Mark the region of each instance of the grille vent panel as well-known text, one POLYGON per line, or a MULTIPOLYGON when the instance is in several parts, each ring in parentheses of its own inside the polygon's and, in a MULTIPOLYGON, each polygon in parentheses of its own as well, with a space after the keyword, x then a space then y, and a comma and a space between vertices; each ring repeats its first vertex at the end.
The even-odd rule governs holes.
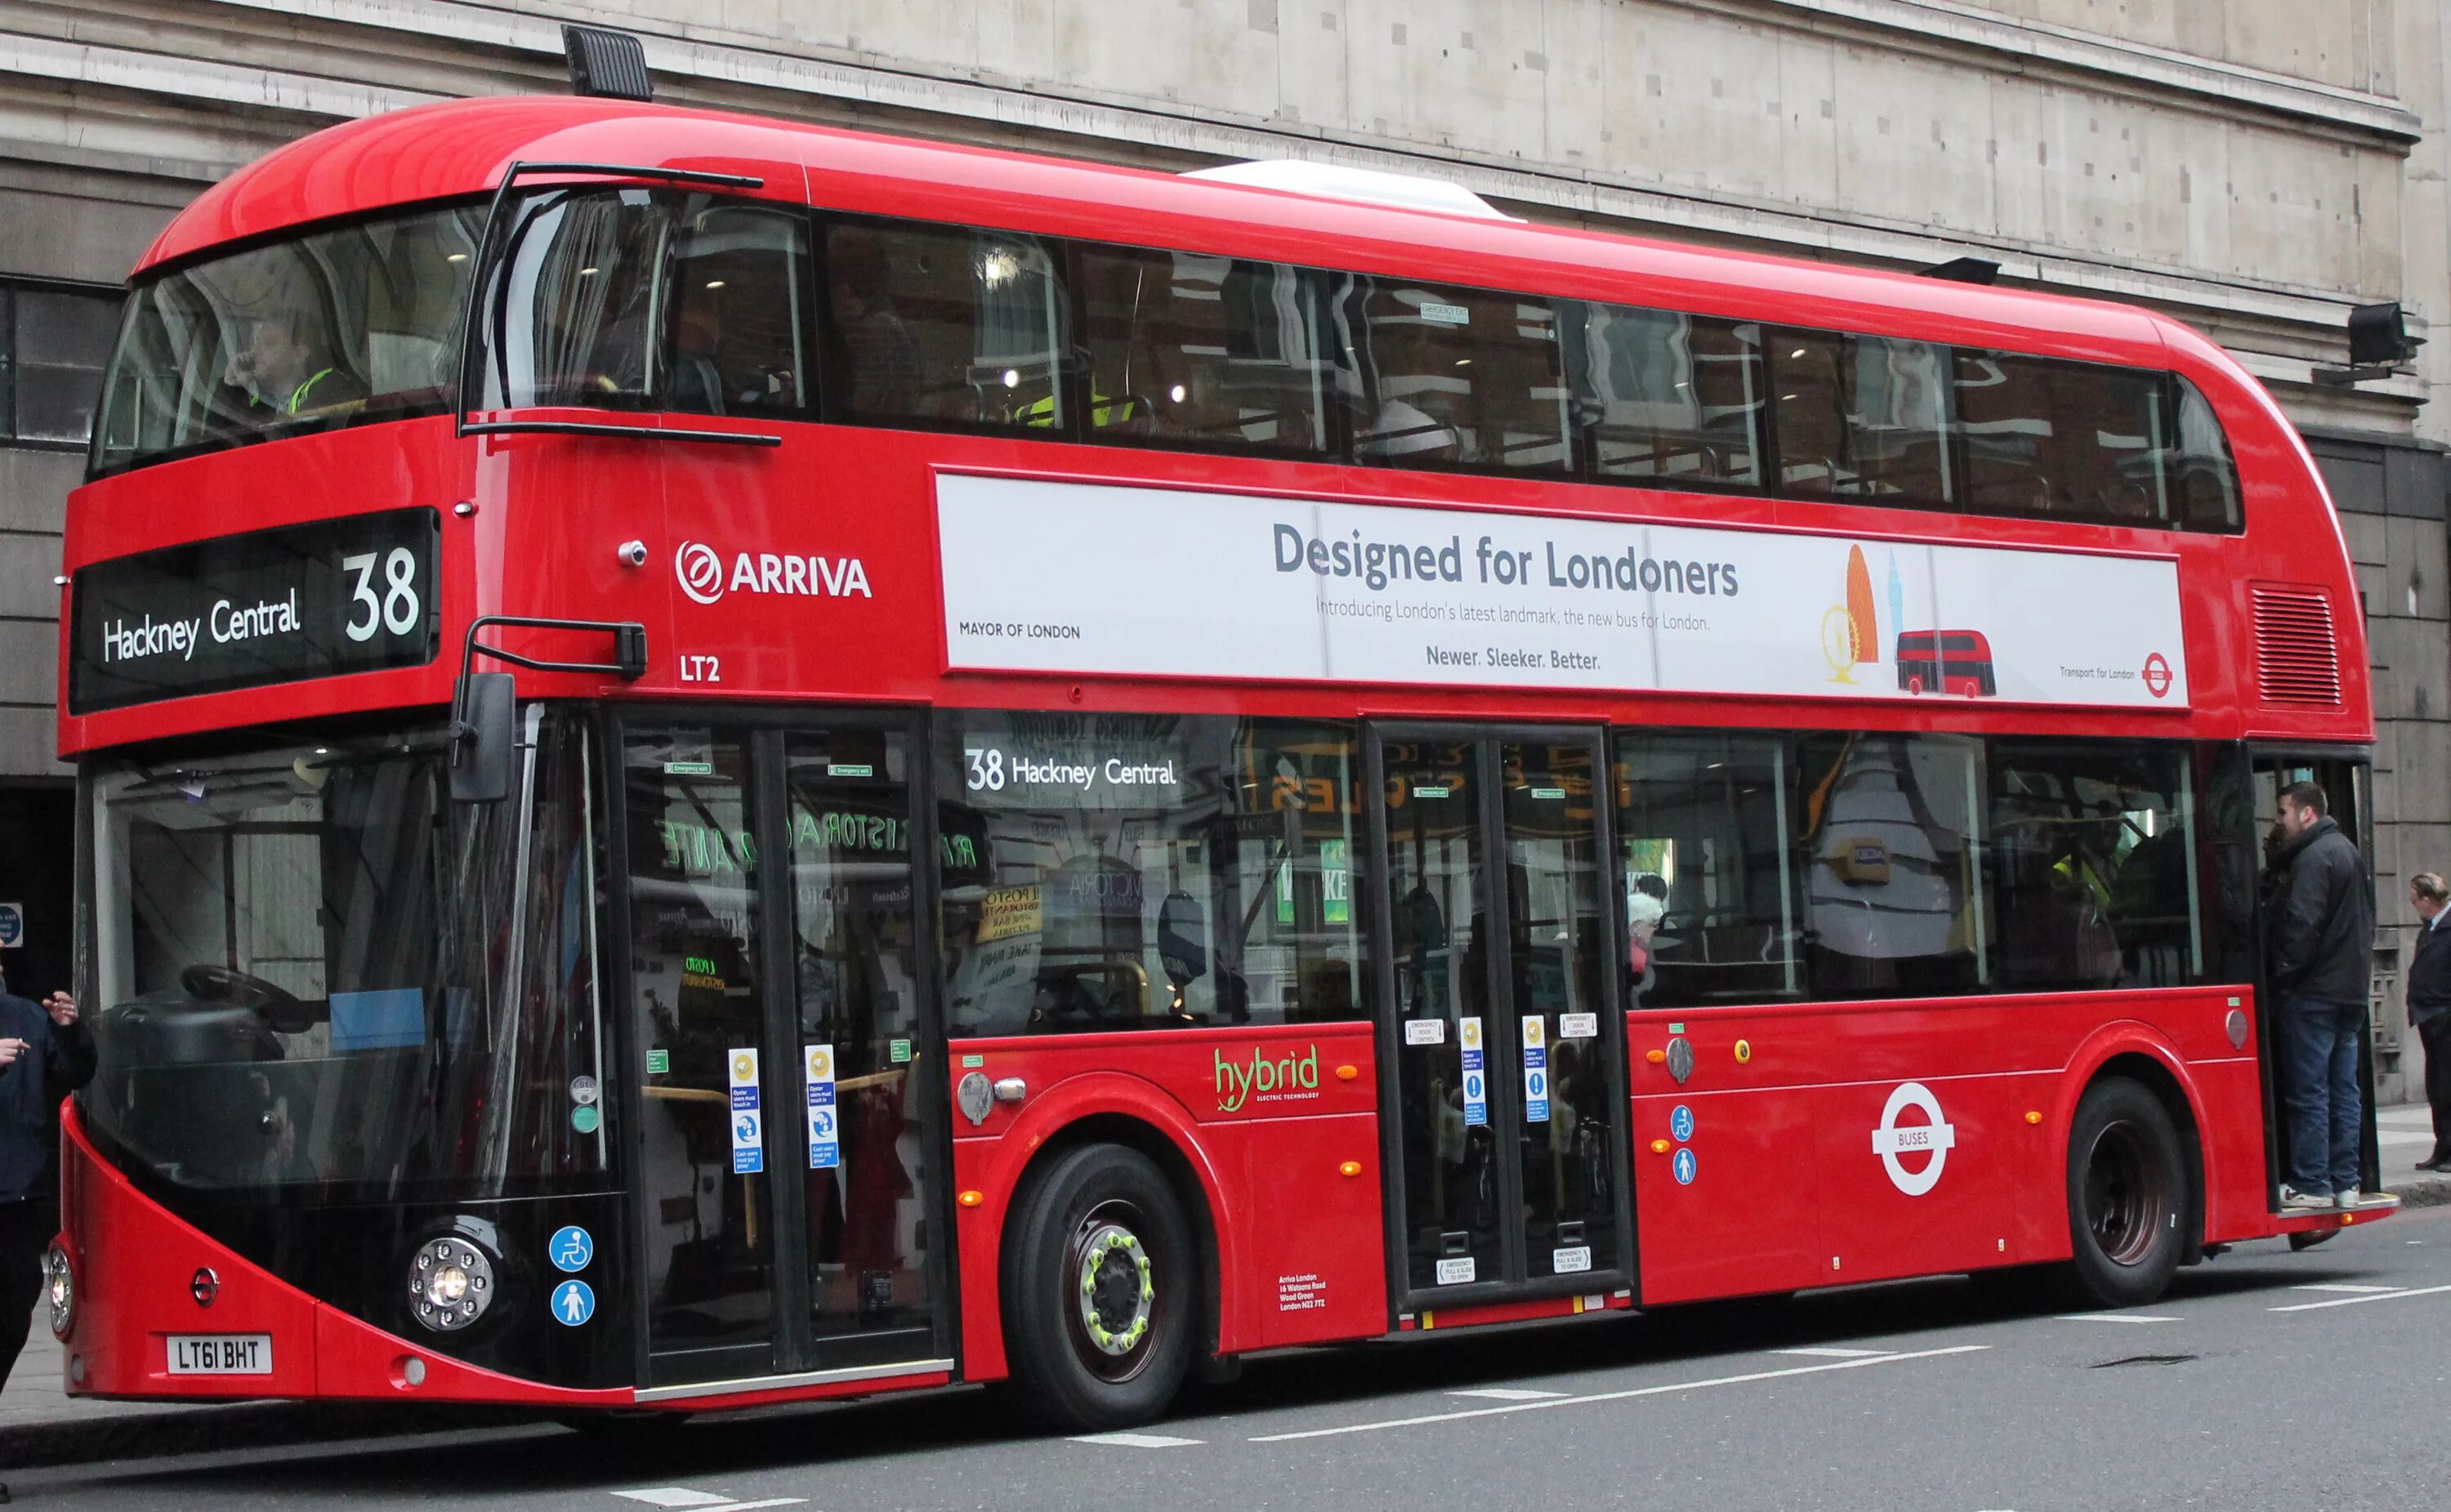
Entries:
POLYGON ((2343 698, 2338 649, 2329 599, 2321 588, 2259 583, 2251 586, 2258 688, 2266 703, 2339 707, 2343 698))

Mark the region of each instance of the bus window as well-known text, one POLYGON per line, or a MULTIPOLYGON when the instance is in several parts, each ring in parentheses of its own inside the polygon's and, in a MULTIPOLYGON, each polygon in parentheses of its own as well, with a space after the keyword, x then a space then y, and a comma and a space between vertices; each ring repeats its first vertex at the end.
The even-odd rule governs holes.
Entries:
POLYGON ((2238 483, 2224 432, 2208 402, 2193 383, 2174 375, 2171 381, 2178 396, 2166 421, 2168 447, 2162 461, 2173 517, 2190 529, 2234 533, 2242 527, 2238 483))
POLYGON ((1952 499, 1946 349, 1929 344, 1780 328, 1770 333, 1772 383, 1776 392, 1775 424, 1780 487, 1790 493, 1854 497, 1902 503, 1940 504, 1952 499))
POLYGON ((455 386, 456 334, 482 208, 459 206, 371 220, 202 262, 141 283, 131 294, 104 384, 91 458, 96 473, 208 447, 444 408, 455 386))
POLYGON ((1078 305, 1089 373, 1088 429, 1092 436, 1206 442, 1278 454, 1324 456, 1327 447, 1322 365, 1318 360, 1316 276, 1291 266, 1187 253, 1083 245, 1078 250, 1078 305))
POLYGON ((944 714, 942 790, 961 795, 941 818, 941 933, 949 1031, 958 1036, 1354 1019, 1366 1013, 1368 973, 1353 884, 1360 841, 1358 741, 1351 728, 1199 717, 962 713, 944 714))
POLYGON ((1969 350, 1957 353, 1955 394, 1965 440, 1967 476, 1960 501, 1975 512, 2037 518, 2087 520, 2116 523, 2161 524, 2172 519, 2158 461, 2167 379, 2158 373, 1969 350))
POLYGON ((806 409, 804 349, 807 222, 801 213, 759 206, 716 204, 700 206, 683 218, 672 255, 659 388, 661 409, 702 414, 793 412, 806 409))
POLYGON ((826 305, 834 376, 828 403, 841 418, 853 421, 1029 427, 1059 437, 1068 425, 1057 365, 1069 342, 1053 255, 1032 236, 956 227, 838 218, 826 226, 826 305))
POLYGON ((89 768, 94 1022, 104 1066, 82 1105, 93 1126, 172 1187, 272 1200, 275 1188, 314 1188, 340 1201, 436 1201, 598 1190, 618 1130, 572 1123, 565 1089, 574 1075, 609 1076, 592 923, 598 887, 587 813, 594 755, 580 722, 530 717, 534 774, 526 805, 452 805, 447 789, 448 735, 440 730, 262 745, 173 762, 120 758, 89 768))
POLYGON ((1816 733, 1799 737, 1796 797, 1797 865, 1802 874, 1811 994, 1818 999, 1959 994, 1986 991, 1990 983, 1985 913, 1978 895, 1984 759, 1981 741, 1966 737, 1879 733, 1816 733))
POLYGON ((1562 475, 1574 467, 1559 332, 1562 311, 1578 307, 1516 295, 1358 276, 1347 277, 1334 304, 1341 356, 1340 397, 1352 407, 1356 459, 1399 467, 1467 466, 1562 475))
POLYGON ((1991 746, 1988 885, 1996 985, 2010 992, 2186 985, 2203 979, 2204 958, 2191 768, 2186 748, 2174 743, 2000 739, 1991 746))
POLYGON ((1619 733, 1614 749, 1617 817, 1628 940, 1628 1007, 1678 1008, 1794 998, 1800 993, 1794 859, 1787 849, 1793 781, 1783 741, 1735 734, 1619 733))
POLYGON ((1763 397, 1758 326, 1635 307, 1592 304, 1579 327, 1570 322, 1565 335, 1593 471, 1609 478, 1758 486, 1759 475, 1755 440, 1763 397))

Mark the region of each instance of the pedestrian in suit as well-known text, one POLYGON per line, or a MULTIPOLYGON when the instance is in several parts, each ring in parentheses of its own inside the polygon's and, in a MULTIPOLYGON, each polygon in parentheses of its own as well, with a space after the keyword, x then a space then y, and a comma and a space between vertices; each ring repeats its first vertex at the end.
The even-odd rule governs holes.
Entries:
MULTIPOLYGON (((5 1384, 29 1336, 32 1310, 42 1290, 42 1254, 58 1228, 55 1109, 61 1097, 89 1082, 95 1070, 95 1050, 72 998, 56 991, 41 1003, 9 993, 0 981, 0 1384, 5 1384)), ((6 1486, 0 1483, 0 1503, 10 1501, 6 1486)))
POLYGON ((2435 1144, 2429 1157, 2418 1163, 2418 1168, 2451 1172, 2451 887, 2440 874, 2422 871, 2410 878, 2409 896, 2412 909, 2423 922, 2406 980, 2407 1017, 2418 1032, 2424 1051, 2426 1093, 2431 1111, 2435 1144))

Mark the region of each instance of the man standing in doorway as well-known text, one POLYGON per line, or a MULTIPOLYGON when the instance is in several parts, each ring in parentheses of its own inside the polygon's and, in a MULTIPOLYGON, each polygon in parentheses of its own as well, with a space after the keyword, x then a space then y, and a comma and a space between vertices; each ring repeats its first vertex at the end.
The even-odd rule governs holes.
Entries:
POLYGON ((2285 835, 2274 862, 2271 980, 2280 996, 2277 1028, 2284 1077, 2288 1173, 2281 1190, 2285 1210, 2356 1207, 2359 1199, 2362 1117, 2359 1051, 2365 1027, 2375 919, 2371 889, 2361 852, 2329 815, 2327 796, 2319 785, 2300 780, 2279 794, 2280 825, 2285 835))

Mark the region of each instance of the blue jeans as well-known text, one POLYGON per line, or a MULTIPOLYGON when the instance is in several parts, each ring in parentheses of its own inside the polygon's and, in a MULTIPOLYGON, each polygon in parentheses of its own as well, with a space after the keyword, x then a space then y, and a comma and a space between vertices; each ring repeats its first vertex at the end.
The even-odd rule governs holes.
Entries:
POLYGON ((2301 1192, 2322 1196, 2359 1189, 2362 1123, 2358 1050, 2367 1023, 2365 1006, 2334 1003, 2290 994, 2283 997, 2278 1025, 2286 1133, 2287 1183, 2301 1192))

